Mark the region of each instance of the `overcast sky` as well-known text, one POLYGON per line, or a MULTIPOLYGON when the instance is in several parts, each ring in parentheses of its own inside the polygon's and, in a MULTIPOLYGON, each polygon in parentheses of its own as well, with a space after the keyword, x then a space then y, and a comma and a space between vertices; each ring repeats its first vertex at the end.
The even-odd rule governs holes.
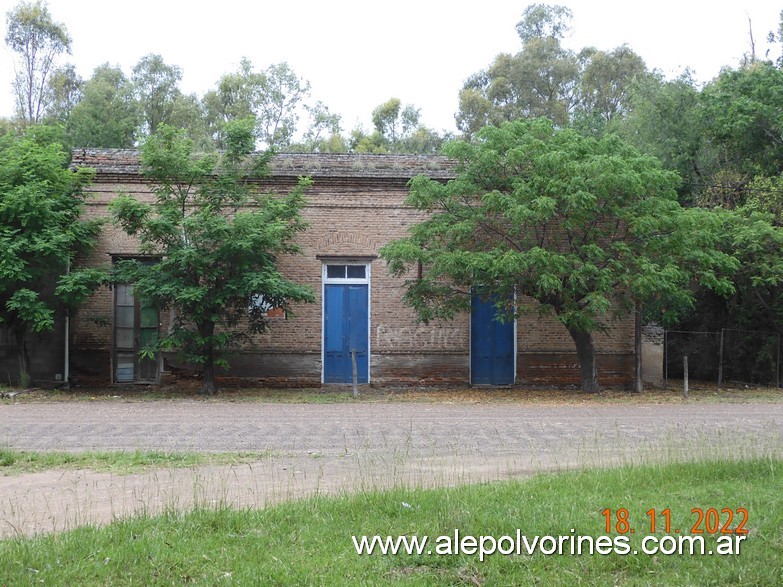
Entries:
MULTIPOLYGON (((522 46, 514 28, 528 2, 505 0, 397 0, 383 3, 366 0, 219 1, 141 0, 118 2, 107 0, 48 0, 53 19, 65 24, 73 39, 73 54, 67 58, 86 80, 100 63, 119 65, 127 74, 143 55, 159 52, 167 62, 183 69, 182 90, 200 95, 213 87, 222 74, 235 70, 242 56, 250 59, 257 70, 285 60, 299 76, 312 82, 312 100, 322 100, 333 111, 341 115, 345 131, 360 125, 369 130, 371 109, 394 96, 421 109, 423 123, 437 130, 455 130, 454 119, 460 87, 468 76, 486 67, 499 52, 516 53, 522 46)), ((749 24, 751 20, 758 54, 765 54, 767 32, 777 28, 782 4, 772 0, 736 0, 635 2, 628 0, 562 0, 548 3, 568 5, 573 11, 573 33, 564 43, 575 51, 588 45, 607 50, 627 42, 651 68, 659 69, 671 78, 689 66, 700 80, 709 81, 725 66, 734 67, 749 48, 749 24)), ((11 80, 13 75, 13 55, 4 44, 0 53, 0 116, 12 114, 11 80)), ((19 2, 13 0, 0 0, 3 16, 19 2)))

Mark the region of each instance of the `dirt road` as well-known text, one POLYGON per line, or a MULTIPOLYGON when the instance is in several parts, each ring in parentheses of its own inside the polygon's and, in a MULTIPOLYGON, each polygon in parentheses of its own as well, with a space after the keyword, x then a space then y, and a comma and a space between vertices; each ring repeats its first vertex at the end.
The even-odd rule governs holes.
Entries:
POLYGON ((0 446, 31 450, 87 450, 258 451, 259 461, 247 465, 166 470, 123 476, 85 471, 55 471, 0 478, 0 537, 60 530, 141 512, 154 513, 173 507, 190 507, 195 503, 258 506, 307 495, 382 488, 397 485, 428 487, 518 477, 541 471, 671 459, 695 459, 783 453, 783 403, 648 405, 570 405, 396 403, 287 404, 178 401, 0 404, 0 446))

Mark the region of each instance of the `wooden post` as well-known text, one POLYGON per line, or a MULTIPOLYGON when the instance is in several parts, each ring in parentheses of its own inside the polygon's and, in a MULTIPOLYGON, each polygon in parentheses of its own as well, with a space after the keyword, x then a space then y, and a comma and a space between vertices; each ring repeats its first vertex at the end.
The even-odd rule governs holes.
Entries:
POLYGON ((684 380, 684 397, 688 399, 689 391, 689 387, 688 364, 688 357, 686 354, 683 358, 683 364, 684 374, 683 372, 684 380))
POLYGON ((642 370, 642 322, 643 318, 642 305, 641 301, 636 301, 635 322, 635 371, 636 375, 635 388, 635 393, 640 393, 643 391, 642 370))
POLYGON ((353 387, 353 397, 357 399, 359 395, 358 388, 358 375, 356 355, 356 349, 351 349, 352 365, 353 387))
POLYGON ((724 344, 724 335, 725 329, 722 329, 720 336, 719 359, 718 381, 718 385, 719 389, 722 385, 723 379, 723 366, 724 344))
POLYGON ((668 331, 664 329, 664 389, 668 389, 668 331))

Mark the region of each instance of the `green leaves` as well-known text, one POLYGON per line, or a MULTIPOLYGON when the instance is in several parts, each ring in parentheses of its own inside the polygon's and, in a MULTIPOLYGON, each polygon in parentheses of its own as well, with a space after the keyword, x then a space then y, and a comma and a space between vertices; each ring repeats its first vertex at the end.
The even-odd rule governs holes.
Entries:
POLYGON ((7 31, 5 39, 6 43, 18 56, 15 79, 13 83, 18 114, 28 124, 36 124, 40 122, 49 105, 51 98, 47 85, 53 62, 58 55, 70 51, 72 41, 64 25, 54 21, 45 2, 37 0, 29 3, 23 2, 7 13, 7 31))
POLYGON ((99 287, 107 284, 109 279, 108 273, 104 269, 86 268, 82 268, 77 270, 72 270, 58 278, 55 294, 65 305, 71 308, 75 308, 83 302, 99 287))
POLYGON ((724 147, 725 169, 732 168, 744 173, 767 175, 776 175, 783 170, 781 163, 783 152, 780 139, 783 128, 780 113, 783 102, 783 70, 768 62, 758 62, 749 66, 734 70, 725 69, 717 79, 705 88, 701 96, 703 133, 724 147))
POLYGON ((224 143, 228 149, 221 155, 198 155, 193 144, 183 133, 163 124, 142 148, 142 170, 154 183, 156 201, 150 205, 125 196, 111 203, 112 214, 125 231, 139 239, 142 251, 159 257, 156 261, 126 260, 115 264, 115 280, 134 284, 134 292, 153 308, 174 310, 176 319, 172 330, 160 339, 158 347, 181 350, 189 361, 204 366, 205 390, 213 389, 206 384, 214 379, 214 365, 228 365, 225 353, 253 333, 265 331, 267 323, 264 313, 252 311, 252 301, 260 296, 287 310, 292 303, 313 301, 315 297, 311 289, 287 280, 277 269, 278 256, 299 252, 294 237, 307 227, 299 214, 304 202, 303 191, 311 182, 305 178, 285 196, 259 194, 257 181, 265 175, 269 154, 254 154, 254 120, 248 119, 226 123, 224 143))
POLYGON ((549 120, 517 121, 480 130, 475 143, 451 143, 445 151, 459 161, 457 178, 444 184, 422 177, 413 178, 407 203, 430 214, 424 221, 412 227, 410 236, 385 246, 380 252, 396 275, 403 275, 415 262, 423 265, 422 277, 408 281, 405 299, 423 320, 449 316, 466 309, 472 287, 478 286, 504 299, 529 297, 554 314, 573 333, 588 333, 608 327, 614 315, 628 312, 635 300, 668 300, 668 307, 684 308, 693 303, 693 285, 700 284, 722 294, 731 292, 731 274, 738 268, 737 259, 720 247, 728 220, 718 212, 698 209, 682 209, 677 201, 678 175, 664 170, 656 160, 642 155, 612 135, 597 140, 569 130, 556 130, 549 120))
POLYGON ((42 140, 46 135, 31 127, 24 136, 9 134, 0 138, 0 322, 14 332, 19 356, 20 382, 30 382, 29 361, 26 348, 27 332, 44 332, 53 328, 55 313, 59 305, 74 308, 101 283, 105 274, 96 269, 88 270, 77 267, 72 261, 93 246, 99 232, 100 222, 80 219, 85 199, 83 188, 93 175, 89 171, 72 172, 66 167, 67 157, 59 145, 42 140))
POLYGON ((141 202, 130 196, 122 194, 109 203, 109 209, 115 218, 129 235, 136 235, 144 226, 152 211, 152 207, 148 204, 141 202))
POLYGON ((54 320, 54 312, 40 296, 38 292, 26 288, 17 289, 6 301, 3 313, 5 322, 5 318, 8 314, 12 315, 12 319, 8 322, 24 322, 28 328, 35 332, 40 332, 53 329, 54 320))
POLYGON ((457 126, 467 137, 474 137, 479 130, 487 125, 499 126, 508 121, 546 117, 562 128, 571 125, 578 127, 586 134, 602 134, 628 113, 631 102, 631 92, 636 81, 649 75, 643 60, 625 44, 607 52, 588 47, 576 52, 563 46, 562 39, 569 26, 571 14, 566 7, 535 4, 527 7, 517 28, 523 46, 516 54, 500 54, 483 70, 471 76, 465 83, 459 94, 459 111, 456 116, 457 126))
POLYGON ((111 66, 107 63, 96 67, 92 76, 84 85, 82 97, 72 108, 64 126, 70 143, 79 147, 130 148, 134 147, 138 129, 141 124, 140 110, 137 103, 133 98, 133 86, 118 66, 111 66))

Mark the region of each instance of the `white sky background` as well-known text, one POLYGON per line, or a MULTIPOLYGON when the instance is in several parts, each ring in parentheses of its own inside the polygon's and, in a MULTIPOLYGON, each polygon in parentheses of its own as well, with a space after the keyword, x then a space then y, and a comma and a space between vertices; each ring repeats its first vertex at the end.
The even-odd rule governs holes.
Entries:
MULTIPOLYGON (((370 131, 372 109, 394 96, 421 109, 422 123, 439 131, 455 131, 454 115, 458 107, 458 93, 466 77, 488 66, 499 52, 517 53, 522 46, 514 28, 528 2, 505 0, 397 0, 383 3, 370 0, 220 0, 135 0, 127 3, 108 0, 48 0, 54 20, 65 24, 73 40, 73 54, 63 59, 75 64, 81 77, 88 80, 96 66, 106 62, 120 66, 127 75, 143 55, 159 52, 167 63, 183 68, 182 91, 201 95, 215 85, 221 75, 236 70, 242 56, 249 58, 257 71, 284 60, 312 86, 311 101, 320 100, 340 116, 345 132, 359 125, 370 131)), ((647 64, 673 78, 688 66, 700 81, 711 80, 725 66, 735 67, 750 47, 748 17, 751 21, 758 55, 764 56, 768 31, 777 29, 782 4, 773 0, 734 0, 641 2, 630 0, 551 0, 546 3, 568 5, 574 13, 573 32, 564 44, 575 51, 590 45, 606 51, 626 42, 647 64)), ((13 53, 3 44, 0 53, 0 116, 12 115, 11 80, 13 76, 13 53)), ((15 0, 0 0, 5 37, 5 14, 19 3, 15 0)), ((781 48, 772 48, 772 57, 777 57, 781 48)))

